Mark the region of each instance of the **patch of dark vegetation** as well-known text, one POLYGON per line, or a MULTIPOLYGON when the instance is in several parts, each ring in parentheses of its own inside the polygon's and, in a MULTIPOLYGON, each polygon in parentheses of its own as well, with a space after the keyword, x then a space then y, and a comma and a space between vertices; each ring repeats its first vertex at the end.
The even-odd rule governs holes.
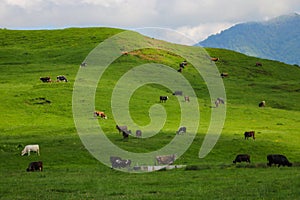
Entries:
POLYGON ((51 192, 64 193, 70 193, 77 192, 77 190, 65 189, 51 189, 51 192))
POLYGON ((42 105, 51 104, 51 101, 43 97, 37 97, 39 98, 30 99, 27 103, 34 105, 42 105))
POLYGON ((206 166, 194 165, 189 165, 185 167, 185 170, 189 171, 189 170, 193 171, 191 170, 201 170, 210 169, 211 167, 210 166, 206 166))
POLYGON ((112 196, 124 196, 125 194, 121 192, 113 192, 108 195, 112 196))

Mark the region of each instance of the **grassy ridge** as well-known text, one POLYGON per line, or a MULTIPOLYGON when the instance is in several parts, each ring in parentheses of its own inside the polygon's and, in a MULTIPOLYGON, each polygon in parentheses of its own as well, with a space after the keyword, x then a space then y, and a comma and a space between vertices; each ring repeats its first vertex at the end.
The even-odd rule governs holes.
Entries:
MULTIPOLYGON (((72 97, 73 85, 79 65, 93 48, 106 38, 121 31, 116 29, 96 28, 45 31, 22 31, 0 30, 0 111, 0 150, 1 164, 0 199, 7 199, 161 199, 171 198, 180 199, 236 199, 240 198, 259 199, 279 199, 284 198, 295 199, 299 197, 300 176, 299 169, 300 153, 299 146, 300 88, 299 84, 300 72, 299 68, 282 63, 250 57, 235 52, 219 49, 206 49, 211 56, 221 58, 217 63, 220 72, 229 72, 229 77, 224 79, 227 96, 227 117, 221 137, 212 152, 203 159, 198 159, 198 153, 209 124, 211 103, 204 83, 191 66, 186 67, 183 74, 192 84, 197 94, 201 113, 200 129, 193 143, 184 155, 178 159, 175 163, 188 165, 190 170, 180 169, 143 174, 130 174, 114 171, 103 165, 92 157, 82 144, 76 132, 72 116, 72 97), (266 156, 270 153, 283 153, 296 165, 291 168, 265 168, 266 156), (41 156, 20 157, 20 153, 24 145, 37 142, 41 147, 41 156), (44 161, 45 172, 41 173, 25 173, 28 162, 38 160, 44 161), (66 75, 70 82, 65 83, 41 83, 38 77, 45 76, 55 77, 61 74, 66 75), (236 166, 231 164, 237 153, 250 153, 252 164, 248 165, 241 164, 236 166), (247 130, 255 130, 257 139, 245 141, 242 134, 247 130), (260 100, 266 100, 267 108, 259 109, 257 105, 260 100), (262 67, 255 67, 256 62, 264 63, 262 67)), ((176 113, 169 116, 167 125, 161 133, 145 140, 131 138, 127 141, 123 141, 115 129, 115 122, 110 111, 110 97, 112 88, 120 76, 132 67, 150 62, 163 63, 176 69, 183 58, 159 50, 145 49, 120 58, 113 63, 105 73, 102 80, 99 84, 96 96, 96 109, 105 109, 109 116, 108 120, 98 120, 112 142, 129 151, 142 152, 152 151, 168 143, 174 136, 174 127, 178 128, 178 104, 174 96, 169 95, 170 99, 165 105, 167 113, 176 113)), ((146 124, 150 121, 147 115, 150 106, 158 101, 157 95, 170 92, 163 87, 151 84, 140 88, 135 92, 130 101, 131 114, 138 123, 146 124)))

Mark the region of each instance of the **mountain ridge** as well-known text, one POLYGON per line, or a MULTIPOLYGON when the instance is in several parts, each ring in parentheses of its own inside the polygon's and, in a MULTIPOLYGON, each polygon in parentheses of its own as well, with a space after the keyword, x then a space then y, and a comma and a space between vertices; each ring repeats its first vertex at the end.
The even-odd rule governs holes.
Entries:
POLYGON ((280 61, 289 64, 293 64, 300 65, 300 59, 297 54, 300 48, 300 15, 296 13, 293 14, 280 16, 263 22, 248 22, 235 25, 230 28, 225 30, 218 34, 212 35, 195 45, 198 46, 218 48, 222 48, 236 51, 251 56, 280 61))

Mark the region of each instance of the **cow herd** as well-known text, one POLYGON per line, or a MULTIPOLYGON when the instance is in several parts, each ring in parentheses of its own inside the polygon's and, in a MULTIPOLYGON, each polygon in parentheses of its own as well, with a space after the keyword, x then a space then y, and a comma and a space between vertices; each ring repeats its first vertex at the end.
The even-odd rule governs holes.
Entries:
MULTIPOLYGON (((283 166, 288 166, 288 167, 292 166, 292 163, 289 162, 286 156, 279 154, 269 154, 271 155, 267 155, 267 162, 268 160, 267 166, 271 166, 270 167, 274 164, 275 166, 278 165, 278 167, 283 166)), ((240 154, 236 156, 235 160, 233 160, 233 162, 234 164, 243 162, 247 162, 250 163, 250 155, 248 154, 240 154)))
MULTIPOLYGON (((68 82, 67 78, 63 75, 60 75, 56 77, 56 82, 68 82)), ((46 77, 40 77, 40 80, 44 83, 55 82, 50 78, 52 77, 48 76, 46 77)))

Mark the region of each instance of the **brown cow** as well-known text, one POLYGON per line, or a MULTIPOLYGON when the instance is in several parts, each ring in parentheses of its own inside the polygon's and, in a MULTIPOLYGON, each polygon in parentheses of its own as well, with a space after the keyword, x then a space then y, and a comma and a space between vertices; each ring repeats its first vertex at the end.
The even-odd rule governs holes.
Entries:
POLYGON ((247 131, 244 133, 245 139, 248 139, 249 137, 253 137, 254 141, 255 139, 255 131, 247 131))
POLYGON ((99 116, 104 119, 107 119, 107 117, 104 112, 100 111, 95 111, 94 114, 95 118, 97 116, 99 116))
POLYGON ((215 62, 219 60, 219 58, 213 58, 215 57, 211 58, 212 59, 210 60, 215 62))

